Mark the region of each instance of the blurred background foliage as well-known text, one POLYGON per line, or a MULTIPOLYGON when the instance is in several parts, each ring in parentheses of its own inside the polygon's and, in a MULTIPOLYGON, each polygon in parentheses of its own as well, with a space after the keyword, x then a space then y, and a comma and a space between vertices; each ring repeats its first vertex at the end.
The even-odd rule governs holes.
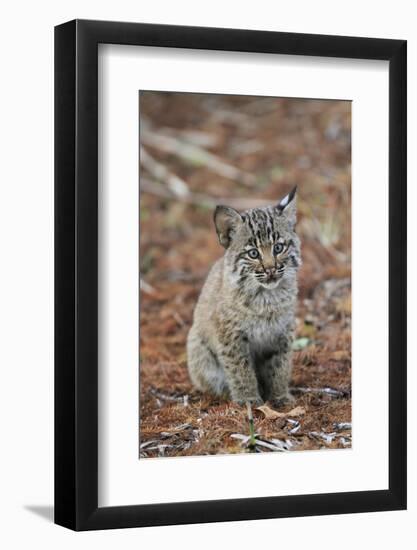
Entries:
MULTIPOLYGON (((215 204, 227 204, 242 210, 260 205, 275 203, 294 186, 298 185, 298 232, 302 241, 303 266, 300 272, 300 303, 298 315, 298 342, 308 342, 307 349, 297 351, 294 380, 305 385, 312 383, 342 384, 345 390, 350 388, 351 136, 351 103, 347 101, 319 100, 158 92, 140 92, 140 235, 141 311, 141 412, 143 428, 158 405, 148 390, 159 388, 191 393, 186 372, 185 341, 191 322, 193 308, 211 264, 224 253, 217 240, 212 219, 215 204), (302 354, 310 356, 310 362, 320 364, 321 376, 312 368, 305 372, 302 354), (336 357, 338 353, 340 367, 332 369, 336 357)), ((350 420, 350 403, 344 414, 344 420, 350 420)))

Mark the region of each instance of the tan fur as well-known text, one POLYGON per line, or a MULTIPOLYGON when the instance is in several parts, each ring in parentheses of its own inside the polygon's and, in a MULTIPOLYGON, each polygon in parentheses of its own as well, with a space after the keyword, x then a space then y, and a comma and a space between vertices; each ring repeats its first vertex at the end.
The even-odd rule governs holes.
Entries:
POLYGON ((282 200, 278 206, 251 210, 240 214, 230 208, 218 207, 214 218, 220 242, 226 249, 224 256, 213 265, 202 290, 194 312, 194 321, 188 336, 187 347, 188 367, 191 380, 199 390, 226 396, 237 402, 260 403, 264 400, 282 402, 290 398, 288 388, 291 372, 291 345, 293 337, 297 287, 296 272, 300 263, 300 242, 294 230, 295 220, 295 201, 294 192, 282 200), (252 258, 248 255, 253 248, 257 249, 258 258, 252 258), (285 247, 280 253, 276 253, 275 244, 285 247))

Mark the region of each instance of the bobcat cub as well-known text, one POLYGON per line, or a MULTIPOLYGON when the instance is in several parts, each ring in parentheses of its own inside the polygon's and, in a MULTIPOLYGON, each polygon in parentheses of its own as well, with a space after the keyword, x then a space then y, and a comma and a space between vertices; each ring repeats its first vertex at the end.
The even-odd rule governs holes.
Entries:
POLYGON ((215 209, 214 220, 219 240, 226 250, 224 256, 213 265, 201 293, 194 312, 194 321, 188 336, 187 347, 188 367, 191 380, 198 389, 220 395, 227 394, 232 400, 241 404, 248 402, 258 404, 266 399, 279 404, 291 399, 288 388, 291 372, 291 346, 294 329, 294 320, 297 292, 297 270, 301 264, 299 239, 295 232, 296 206, 296 187, 275 206, 256 208, 239 213, 231 207, 219 206, 215 209))

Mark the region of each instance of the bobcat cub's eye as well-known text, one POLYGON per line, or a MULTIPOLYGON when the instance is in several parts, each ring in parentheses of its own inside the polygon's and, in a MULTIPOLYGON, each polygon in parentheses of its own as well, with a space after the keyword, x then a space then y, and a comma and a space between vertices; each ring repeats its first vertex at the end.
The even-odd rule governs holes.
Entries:
POLYGON ((284 249, 284 245, 281 243, 276 243, 274 246, 274 254, 276 255, 280 254, 283 250, 284 249))
POLYGON ((255 248, 248 250, 248 256, 253 259, 255 259, 259 257, 259 251, 255 248))

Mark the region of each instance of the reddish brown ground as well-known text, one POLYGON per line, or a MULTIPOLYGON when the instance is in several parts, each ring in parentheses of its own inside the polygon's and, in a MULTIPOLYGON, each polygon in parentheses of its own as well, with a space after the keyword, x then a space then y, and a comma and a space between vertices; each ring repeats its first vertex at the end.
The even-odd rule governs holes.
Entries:
MULTIPOLYGON (((202 158, 183 158, 154 144, 146 146, 146 151, 159 163, 186 182, 192 193, 218 199, 229 197, 247 200, 264 199, 273 203, 298 183, 299 234, 301 238, 304 263, 299 275, 298 340, 301 350, 295 351, 292 385, 296 401, 278 412, 287 412, 300 405, 306 412, 268 420, 261 411, 254 410, 255 429, 260 439, 290 441, 294 450, 350 447, 350 427, 335 425, 351 421, 351 321, 350 258, 350 102, 247 98, 195 95, 146 93, 141 96, 142 129, 146 126, 152 133, 173 136, 183 142, 187 137, 183 130, 199 131, 199 137, 208 140, 205 149, 250 175, 245 182, 220 177, 202 158), (323 392, 324 387, 338 391, 334 394, 323 392)), ((157 180, 166 197, 157 196, 148 191, 141 191, 141 228, 140 251, 141 273, 146 288, 141 293, 140 336, 140 440, 142 457, 191 455, 248 452, 232 434, 250 434, 246 408, 193 391, 187 375, 185 345, 194 307, 209 267, 223 253, 213 228, 211 204, 195 200, 193 204, 170 196, 166 175, 158 175, 143 167, 140 175, 149 182, 157 180)), ((256 450, 269 452, 268 448, 257 446, 256 450)))

